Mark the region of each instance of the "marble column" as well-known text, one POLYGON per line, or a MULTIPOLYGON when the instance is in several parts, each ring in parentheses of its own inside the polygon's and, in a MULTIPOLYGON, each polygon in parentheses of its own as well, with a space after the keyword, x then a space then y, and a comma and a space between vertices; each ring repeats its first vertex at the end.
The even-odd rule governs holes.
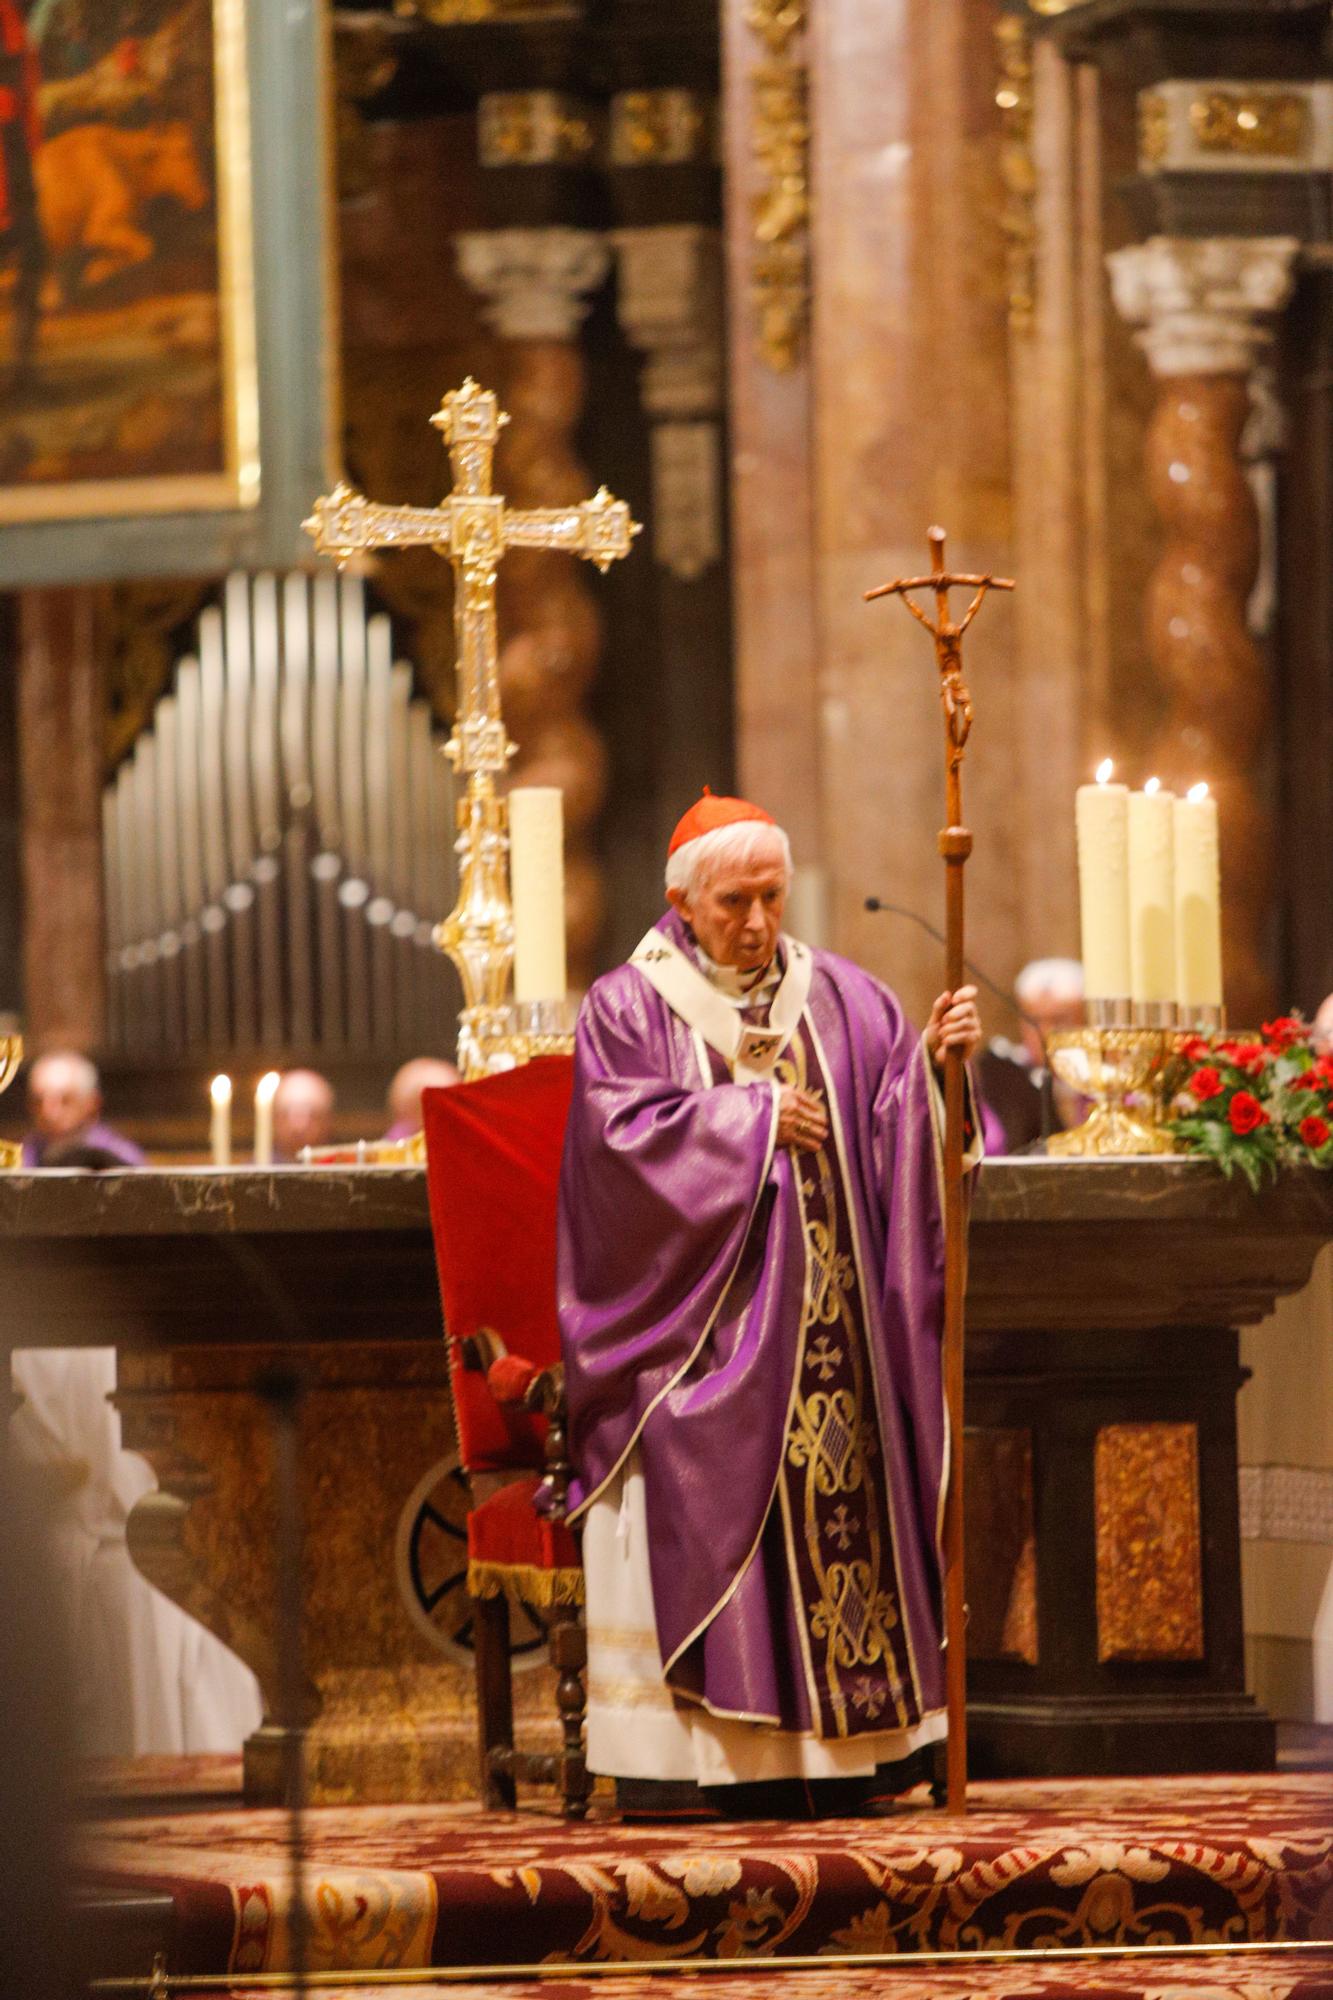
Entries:
POLYGON ((1273 824, 1271 758, 1272 701, 1267 664, 1250 630, 1248 608, 1259 565, 1259 518, 1241 442, 1251 413, 1250 382, 1272 340, 1271 321, 1289 298, 1297 243, 1291 238, 1154 238, 1108 256, 1113 294, 1120 313, 1134 325, 1158 387, 1146 443, 1147 484, 1162 525, 1161 549, 1148 586, 1145 638, 1166 707, 1153 758, 1162 779, 1178 788, 1206 778, 1218 797, 1222 828, 1226 1003, 1233 1023, 1255 1026, 1274 1009, 1273 824))
POLYGON ((24 905, 25 1028, 31 1050, 58 1045, 94 1051, 103 1041, 105 1004, 101 840, 103 711, 95 593, 85 588, 34 588, 19 593, 18 676, 18 731, 22 809, 21 864, 24 905))
MULTIPOLYGON (((561 786, 565 803, 567 932, 571 988, 585 987, 595 971, 594 953, 604 911, 604 887, 592 840, 606 785, 606 747, 582 707, 596 670, 601 647, 601 621, 595 593, 577 559, 560 553, 519 550, 508 553, 500 571, 498 602, 501 637, 500 674, 505 718, 520 751, 513 767, 514 782, 561 786)), ((594 483, 574 445, 587 383, 577 331, 610 267, 610 250, 599 233, 554 227, 467 232, 457 238, 460 271, 483 300, 483 315, 505 343, 507 367, 501 402, 511 417, 497 456, 497 488, 516 507, 568 505, 587 497, 594 483)))
MULTIPOLYGON (((1012 575, 1008 353, 1004 244, 994 223, 1001 135, 992 68, 976 54, 990 43, 994 11, 988 0, 826 0, 810 10, 812 185, 834 193, 812 210, 812 381, 815 614, 823 853, 830 873, 831 943, 888 980, 918 1019, 942 984, 940 946, 905 919, 864 913, 864 896, 874 890, 939 925, 944 895, 935 835, 943 822, 943 748, 934 658, 928 639, 897 602, 863 603, 864 589, 927 568, 926 529, 935 521, 947 529, 950 560, 963 569, 1012 575)), ((1025 917, 1020 856, 1028 840, 1063 838, 1063 827, 1040 823, 1014 771, 1014 747, 1026 728, 1041 729, 1012 682, 1013 607, 992 598, 965 642, 977 717, 966 765, 965 810, 977 840, 968 871, 970 953, 998 981, 1013 976, 1025 917)), ((1026 577, 1022 590, 1041 591, 1041 577, 1026 577)))
POLYGON ((766 804, 788 829, 797 865, 789 927, 817 944, 831 942, 825 933, 814 524, 813 381, 808 344, 808 302, 803 225, 788 211, 788 237, 770 242, 761 222, 773 197, 772 148, 788 153, 781 110, 798 158, 809 136, 801 103, 808 57, 801 5, 786 9, 792 32, 783 46, 797 81, 786 92, 772 82, 770 49, 748 0, 726 0, 723 9, 723 129, 731 525, 737 780, 741 792, 766 804))

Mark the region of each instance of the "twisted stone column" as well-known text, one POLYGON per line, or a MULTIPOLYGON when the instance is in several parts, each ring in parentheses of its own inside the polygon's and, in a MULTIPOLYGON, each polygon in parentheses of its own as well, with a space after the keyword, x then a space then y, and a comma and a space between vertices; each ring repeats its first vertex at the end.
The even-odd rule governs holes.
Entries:
MULTIPOLYGON (((567 942, 571 988, 585 987, 595 971, 594 953, 603 918, 604 889, 592 839, 606 784, 606 747, 580 707, 593 679, 601 649, 601 619, 593 593, 577 559, 560 553, 513 549, 501 567, 498 590, 501 689, 505 721, 520 750, 513 767, 514 783, 561 786, 565 809, 567 942)), ((564 506, 586 499, 593 484, 573 445, 585 395, 585 367, 576 336, 591 295, 606 277, 611 254, 598 234, 564 227, 470 232, 458 237, 460 272, 485 301, 485 317, 507 343, 508 369, 501 402, 511 417, 497 455, 497 487, 515 507, 564 506)))
POLYGON ((1149 488, 1165 532, 1146 598, 1146 639, 1167 706, 1153 758, 1162 781, 1179 789, 1206 778, 1218 798, 1222 827, 1224 961, 1228 1012, 1237 1025, 1257 1025, 1274 1007, 1271 937, 1273 828, 1268 789, 1272 706, 1267 665, 1250 632, 1247 609, 1259 562, 1259 518, 1240 443, 1250 411, 1250 376, 1272 337, 1267 321, 1289 298, 1296 242, 1285 238, 1190 239, 1157 237, 1108 257, 1115 301, 1125 319, 1140 324, 1139 338, 1159 387, 1145 448, 1149 488))

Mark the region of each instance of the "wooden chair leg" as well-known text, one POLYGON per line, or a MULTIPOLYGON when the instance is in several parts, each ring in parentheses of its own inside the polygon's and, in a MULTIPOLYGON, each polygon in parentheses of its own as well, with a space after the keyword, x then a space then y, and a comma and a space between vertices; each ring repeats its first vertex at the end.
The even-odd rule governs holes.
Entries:
POLYGON ((563 1735, 563 1749, 560 1761, 560 1784, 565 1818, 580 1819, 586 1815, 592 1783, 587 1770, 584 1740, 584 1720, 586 1697, 583 1676, 587 1656, 586 1635, 579 1612, 573 1605, 555 1608, 549 1626, 549 1649, 551 1661, 558 1673, 557 1704, 563 1735))
POLYGON ((480 1740, 480 1772, 482 1801, 487 1810, 514 1810, 517 1801, 512 1769, 498 1768, 493 1752, 513 1758, 513 1726, 509 1606, 503 1594, 493 1597, 471 1598, 480 1740))

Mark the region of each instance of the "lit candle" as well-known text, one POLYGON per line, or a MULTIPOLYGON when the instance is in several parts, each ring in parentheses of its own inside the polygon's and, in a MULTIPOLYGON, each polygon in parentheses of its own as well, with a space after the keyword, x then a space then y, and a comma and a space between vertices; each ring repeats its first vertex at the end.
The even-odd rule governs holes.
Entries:
POLYGON ((271 1166, 273 1158, 273 1104, 280 1081, 279 1072, 271 1071, 261 1077, 256 1088, 254 1103, 254 1164, 271 1166))
POLYGON ((232 1083, 230 1077, 223 1073, 213 1077, 210 1087, 211 1111, 211 1151, 213 1165, 223 1167, 231 1165, 231 1127, 232 1083))
POLYGON ((1197 1009, 1219 1009, 1222 1004, 1222 978, 1218 810, 1206 784, 1199 784, 1174 802, 1174 869, 1176 978, 1177 996, 1188 1018, 1197 1009))
POLYGON ((515 936, 514 996, 517 1003, 564 1000, 566 991, 562 792, 556 787, 515 788, 509 795, 510 873, 515 936))
POLYGON ((1128 856, 1130 932, 1130 994, 1134 1002, 1142 1004, 1170 1004, 1176 997, 1174 863, 1174 795, 1161 787, 1160 780, 1151 777, 1142 792, 1131 793, 1128 800, 1128 856))
POLYGON ((1130 994, 1128 851, 1128 786, 1111 782, 1113 766, 1109 757, 1098 766, 1095 784, 1079 786, 1076 796, 1076 824, 1081 916, 1081 946, 1086 994, 1089 1000, 1122 1000, 1130 994))

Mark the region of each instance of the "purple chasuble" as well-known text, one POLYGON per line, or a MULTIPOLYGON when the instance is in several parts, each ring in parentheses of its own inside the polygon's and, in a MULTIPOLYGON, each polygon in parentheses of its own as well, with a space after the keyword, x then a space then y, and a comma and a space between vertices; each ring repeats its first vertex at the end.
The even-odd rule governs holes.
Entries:
MULTIPOLYGON (((834 954, 815 951, 807 1006, 773 1074, 819 1093, 831 1115, 828 1142, 814 1154, 776 1147, 777 1093, 770 1083, 740 1084, 632 964, 595 981, 578 1017, 575 1082, 560 1185, 559 1293, 577 1513, 597 1497, 637 1446, 644 1482, 654 1606, 664 1674, 672 1688, 716 1713, 837 1738, 911 1725, 944 1704, 938 1540, 946 1451, 940 1352, 943 1283, 940 1160, 925 1051, 891 993, 865 972, 834 954)), ((672 912, 657 927, 693 959, 691 935, 672 912)))

